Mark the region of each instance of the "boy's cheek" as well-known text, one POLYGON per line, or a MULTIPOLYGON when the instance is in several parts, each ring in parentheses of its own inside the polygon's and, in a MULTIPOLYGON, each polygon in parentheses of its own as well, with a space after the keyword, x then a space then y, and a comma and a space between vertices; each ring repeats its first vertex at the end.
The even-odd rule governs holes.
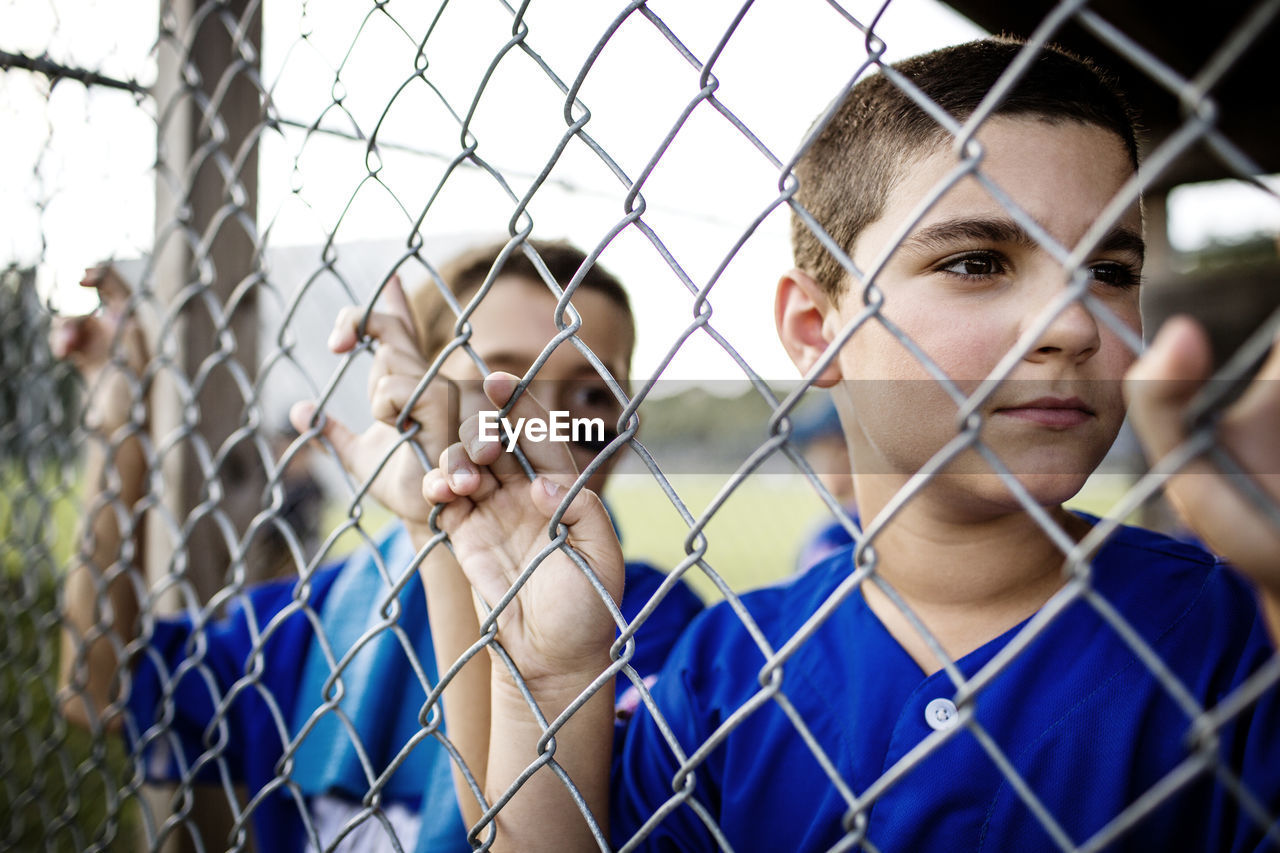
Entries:
MULTIPOLYGON (((844 378, 857 381, 909 381, 925 377, 929 375, 919 360, 895 334, 873 319, 858 328, 840 350, 836 359, 844 378)), ((928 341, 922 335, 914 334, 904 329, 911 341, 922 348, 932 359, 937 360, 928 341)), ((837 341, 833 338, 833 347, 837 341)))
POLYGON ((886 473, 916 470, 955 436, 957 407, 940 384, 930 378, 848 379, 839 385, 853 417, 848 429, 857 458, 855 468, 861 472, 886 473))

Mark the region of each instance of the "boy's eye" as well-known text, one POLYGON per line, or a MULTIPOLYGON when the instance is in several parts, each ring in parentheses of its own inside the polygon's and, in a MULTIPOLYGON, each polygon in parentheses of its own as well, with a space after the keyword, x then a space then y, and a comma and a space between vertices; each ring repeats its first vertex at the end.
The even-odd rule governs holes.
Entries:
POLYGON ((1001 274, 1006 271, 1006 267, 999 256, 985 252, 977 252, 947 259, 943 264, 937 267, 938 271, 967 278, 985 278, 1001 274))
POLYGON ((575 411, 586 412, 612 411, 618 408, 616 399, 607 387, 603 385, 581 385, 573 388, 569 396, 569 407, 575 411))
POLYGON ((1090 271, 1094 280, 1113 287, 1126 288, 1139 284, 1140 276, 1132 267, 1125 264, 1112 262, 1110 263, 1098 263, 1090 266, 1090 271))

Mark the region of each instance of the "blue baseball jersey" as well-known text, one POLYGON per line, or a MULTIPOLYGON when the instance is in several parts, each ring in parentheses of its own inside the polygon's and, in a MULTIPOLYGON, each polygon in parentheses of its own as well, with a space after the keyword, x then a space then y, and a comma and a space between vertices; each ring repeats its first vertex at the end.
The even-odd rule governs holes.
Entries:
MULTIPOLYGON (((783 664, 775 681, 760 681, 766 656, 735 610, 722 603, 702 614, 674 649, 652 692, 684 758, 716 739, 687 775, 648 709, 643 707, 617 735, 611 832, 618 847, 641 834, 640 850, 705 851, 721 849, 719 835, 736 851, 824 851, 862 833, 880 851, 1041 851, 1061 848, 1028 805, 1028 797, 1046 811, 1058 836, 1080 845, 1123 814, 1137 820, 1107 851, 1244 851, 1280 849, 1264 838, 1280 811, 1280 690, 1274 685, 1200 744, 1230 767, 1254 800, 1248 807, 1200 765, 1189 739, 1194 706, 1212 708, 1274 655, 1251 590, 1227 568, 1200 550, 1143 530, 1122 527, 1094 558, 1092 588, 1136 630, 1185 690, 1191 708, 1163 687, 1110 623, 1084 600, 1075 600, 979 691, 971 707, 977 734, 954 703, 958 689, 944 670, 928 676, 893 638, 854 588, 783 664), (1169 782, 1169 797, 1147 812, 1139 801, 1145 791, 1169 782), (1015 769, 1026 791, 1011 783, 1000 763, 1015 769)), ((850 549, 779 586, 744 595, 741 602, 771 649, 781 649, 837 593, 852 570, 850 549)), ((1018 626, 955 662, 965 680, 992 663, 1023 626, 1018 626)))
MULTIPOLYGON (((796 572, 803 572, 836 552, 847 548, 855 542, 853 536, 837 518, 825 522, 815 529, 805 540, 800 549, 796 563, 796 572)), ((856 509, 848 508, 851 518, 856 522, 856 509)))
MULTIPOLYGON (((147 778, 159 781, 190 779, 244 783, 254 801, 251 817, 258 850, 301 851, 307 839, 302 813, 310 796, 334 793, 358 802, 370 785, 365 756, 376 779, 423 729, 418 716, 437 674, 421 581, 411 566, 414 550, 402 525, 396 524, 371 548, 362 549, 346 561, 320 569, 304 579, 290 579, 253 586, 229 602, 227 617, 198 627, 191 614, 157 620, 132 672, 126 731, 143 760, 147 778), (324 647, 338 660, 358 646, 343 670, 342 721, 330 710, 316 714, 325 701, 324 684, 332 671, 324 647), (382 614, 390 588, 384 571, 394 579, 410 573, 397 597, 395 617, 382 614), (317 641, 317 628, 327 637, 324 645, 317 641), (352 745, 352 731, 361 742, 359 750, 352 745), (397 631, 383 628, 393 618, 397 631)), ((436 737, 426 737, 414 746, 382 787, 384 802, 397 802, 419 811, 423 820, 416 850, 469 851, 452 784, 449 756, 436 737)), ((657 672, 675 640, 703 606, 687 584, 677 583, 638 631, 632 665, 643 678, 657 672)), ((630 621, 667 577, 644 563, 627 563, 621 612, 630 621)), ((619 678, 620 692, 630 683, 619 678)))

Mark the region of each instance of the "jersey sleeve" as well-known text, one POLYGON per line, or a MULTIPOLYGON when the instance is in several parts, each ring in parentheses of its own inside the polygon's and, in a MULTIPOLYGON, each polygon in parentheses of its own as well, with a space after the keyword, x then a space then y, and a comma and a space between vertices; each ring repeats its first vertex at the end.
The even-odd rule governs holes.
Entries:
POLYGON ((721 849, 716 840, 721 798, 718 784, 723 777, 723 751, 713 750, 688 775, 680 775, 681 765, 712 736, 722 722, 744 699, 737 688, 756 684, 749 671, 761 662, 749 655, 725 653, 742 645, 741 622, 723 603, 699 614, 679 638, 649 692, 653 704, 641 703, 635 714, 616 728, 611 783, 611 834, 617 848, 643 833, 636 849, 644 851, 684 851, 721 849))
MULTIPOLYGON (((631 664, 641 678, 649 678, 660 671, 680 636, 704 607, 702 601, 682 579, 673 585, 638 627, 635 637, 636 645, 631 664)), ((635 621, 644 607, 657 592, 668 576, 645 563, 628 562, 626 566, 624 592, 620 610, 628 623, 635 621)))
MULTIPOLYGON (((707 793, 702 775, 695 772, 690 793, 677 793, 673 783, 680 766, 676 753, 663 733, 650 709, 642 705, 627 724, 616 729, 611 790, 611 832, 615 847, 623 846, 644 828, 647 834, 636 849, 644 851, 676 851, 717 849, 710 833, 685 800, 692 798, 700 804, 707 793), (645 828, 646 821, 663 810, 671 811, 656 827, 645 828)), ((685 753, 703 740, 702 723, 705 718, 678 662, 673 659, 651 690, 651 694, 678 745, 685 753)))
MULTIPOLYGON (((1205 744, 1212 744, 1216 740, 1216 757, 1228 771, 1218 777, 1206 822, 1209 831, 1205 841, 1216 849, 1247 853, 1280 850, 1280 686, 1272 675, 1270 683, 1253 702, 1228 719, 1205 744)), ((1220 619, 1253 622, 1236 660, 1227 691, 1211 687, 1205 692, 1199 683, 1192 686, 1206 693, 1211 713, 1220 701, 1253 684, 1261 686, 1268 681, 1266 666, 1277 653, 1267 631, 1265 621, 1248 595, 1244 602, 1213 602, 1220 619)))
MULTIPOLYGON (((155 620, 147 641, 134 660, 127 699, 126 734, 150 781, 176 781, 188 777, 201 781, 217 780, 225 773, 236 783, 258 774, 245 767, 273 750, 263 750, 263 739, 274 735, 277 756, 287 732, 282 729, 292 712, 291 681, 296 681, 299 661, 305 653, 311 634, 304 610, 297 606, 263 639, 262 633, 278 614, 294 602, 295 579, 256 586, 235 600, 224 618, 199 625, 191 613, 155 620)), ((334 575, 324 569, 313 578, 308 604, 317 608, 334 575)))
MULTIPOLYGON (((1139 705, 1140 716, 1130 709, 1107 727, 1117 733, 1128 718, 1129 740, 1147 745, 1134 751, 1128 763, 1105 768, 1119 780, 1128 780, 1135 798, 1176 773, 1194 770, 1130 831, 1120 849, 1210 850, 1234 853, 1280 851, 1280 688, 1273 670, 1275 653, 1253 591, 1230 566, 1206 556, 1208 569, 1196 568, 1182 550, 1162 545, 1166 558, 1157 576, 1172 581, 1160 607, 1150 602, 1152 584, 1132 585, 1129 599, 1120 601, 1126 619, 1139 627, 1168 670, 1163 678, 1145 667, 1126 678, 1125 694, 1149 697, 1139 705), (1160 612, 1170 602, 1178 603, 1171 616, 1144 623, 1145 612, 1160 612), (1195 709, 1181 707, 1166 682, 1176 683, 1195 709)), ((1127 742, 1113 742, 1112 748, 1097 747, 1098 761, 1114 761, 1131 751, 1127 742)))

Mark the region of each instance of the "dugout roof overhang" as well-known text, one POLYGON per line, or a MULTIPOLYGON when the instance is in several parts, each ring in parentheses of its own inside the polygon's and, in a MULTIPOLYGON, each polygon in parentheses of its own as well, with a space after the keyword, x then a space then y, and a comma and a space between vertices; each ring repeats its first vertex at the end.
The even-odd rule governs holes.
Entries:
MULTIPOLYGON (((1105 0, 1088 5, 1096 14, 1184 77, 1191 78, 1204 69, 1258 3, 1253 0, 1217 0, 1213 4, 1186 0, 1105 0)), ((1280 24, 1274 19, 1211 91, 1217 106, 1217 126, 1268 174, 1280 171, 1280 24)), ((1140 113, 1148 145, 1164 140, 1182 124, 1184 114, 1179 98, 1073 19, 1054 34, 1052 41, 1076 52, 1092 57, 1114 73, 1140 113)), ((945 0, 952 7, 988 31, 1027 37, 1059 3, 1051 0, 945 0)), ((1231 177, 1230 172, 1203 143, 1184 154, 1154 185, 1155 190, 1183 183, 1231 177)))

